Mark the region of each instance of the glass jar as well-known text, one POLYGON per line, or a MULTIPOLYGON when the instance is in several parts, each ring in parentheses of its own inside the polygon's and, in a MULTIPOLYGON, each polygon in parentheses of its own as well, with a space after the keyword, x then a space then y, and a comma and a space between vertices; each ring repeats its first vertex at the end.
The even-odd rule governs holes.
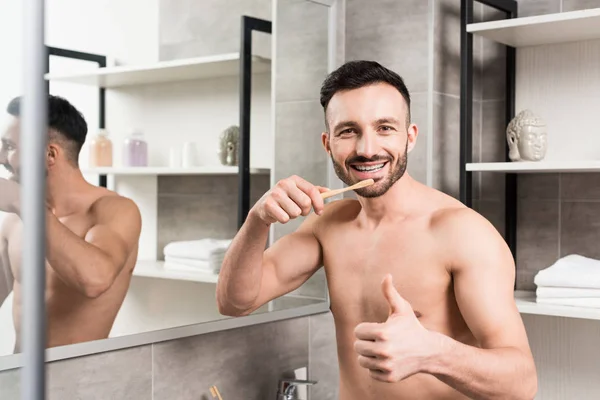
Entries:
POLYGON ((128 167, 146 167, 148 164, 148 147, 142 132, 135 129, 124 141, 123 152, 123 166, 128 167))
POLYGON ((89 164, 91 168, 100 167, 111 167, 113 163, 113 146, 111 141, 108 136, 108 131, 104 129, 100 129, 90 142, 89 155, 89 164))

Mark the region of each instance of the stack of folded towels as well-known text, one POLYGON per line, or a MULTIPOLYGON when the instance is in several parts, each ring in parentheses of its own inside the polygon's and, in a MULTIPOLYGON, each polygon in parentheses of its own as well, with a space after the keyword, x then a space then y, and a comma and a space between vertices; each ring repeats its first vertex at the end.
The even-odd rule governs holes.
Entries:
POLYGON ((572 254, 559 259, 551 266, 538 272, 534 278, 534 282, 537 286, 536 293, 536 302, 548 304, 576 306, 581 307, 600 308, 600 260, 598 260, 578 255, 572 254))
POLYGON ((166 245, 164 249, 165 261, 164 269, 192 272, 205 272, 219 274, 226 250, 233 240, 226 240, 207 238, 206 239, 172 242, 166 245))

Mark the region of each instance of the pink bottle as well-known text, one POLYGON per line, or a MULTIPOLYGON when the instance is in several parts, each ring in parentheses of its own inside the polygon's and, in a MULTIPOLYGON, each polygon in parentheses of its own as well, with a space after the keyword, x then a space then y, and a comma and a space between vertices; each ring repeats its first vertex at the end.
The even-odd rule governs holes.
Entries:
POLYGON ((148 166, 148 147, 144 137, 143 133, 135 129, 124 142, 123 151, 123 167, 144 167, 148 166))

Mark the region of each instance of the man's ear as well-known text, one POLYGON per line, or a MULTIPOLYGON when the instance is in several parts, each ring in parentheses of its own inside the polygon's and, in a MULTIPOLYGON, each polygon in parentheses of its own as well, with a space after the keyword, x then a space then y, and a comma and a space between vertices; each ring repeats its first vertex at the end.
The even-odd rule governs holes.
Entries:
POLYGON ((417 125, 413 123, 409 125, 407 132, 407 152, 410 153, 416 145, 417 138, 418 136, 418 129, 417 125))
POLYGON ((60 152, 60 148, 51 142, 47 147, 46 161, 48 168, 50 168, 54 166, 57 162, 60 152))
POLYGON ((322 143, 325 150, 329 155, 331 151, 330 146, 329 133, 324 131, 321 135, 322 143))

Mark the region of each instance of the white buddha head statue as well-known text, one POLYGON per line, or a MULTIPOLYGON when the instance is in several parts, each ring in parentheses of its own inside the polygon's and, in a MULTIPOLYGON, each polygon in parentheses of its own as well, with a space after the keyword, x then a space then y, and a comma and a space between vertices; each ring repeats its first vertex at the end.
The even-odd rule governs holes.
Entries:
POLYGON ((513 161, 540 161, 545 157, 547 149, 547 131, 545 123, 538 117, 529 110, 522 110, 516 117, 512 119, 508 126, 506 131, 509 148, 509 158, 513 161))

